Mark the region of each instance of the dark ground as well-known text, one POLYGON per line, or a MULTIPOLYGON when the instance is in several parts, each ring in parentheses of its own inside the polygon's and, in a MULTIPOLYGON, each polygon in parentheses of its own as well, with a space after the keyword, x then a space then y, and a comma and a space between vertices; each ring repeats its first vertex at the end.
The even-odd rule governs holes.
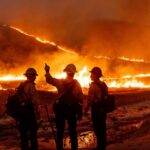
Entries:
MULTIPOLYGON (((131 91, 125 92, 121 91, 118 93, 113 92, 116 97, 116 102, 117 108, 113 113, 108 114, 107 121, 108 141, 107 150, 149 150, 150 146, 150 91, 140 90, 131 91)), ((54 116, 52 113, 51 107, 53 102, 56 98, 56 94, 48 92, 39 92, 41 98, 41 102, 42 116, 43 122, 40 124, 38 132, 39 150, 48 150, 55 149, 55 144, 53 136, 52 131, 47 120, 45 109, 45 105, 48 104, 49 111, 54 127, 54 116)), ((0 150, 19 150, 19 134, 15 124, 14 120, 7 116, 5 116, 0 119, 0 150)), ((96 140, 95 142, 95 137, 92 131, 92 124, 90 118, 84 117, 82 121, 78 123, 79 143, 79 148, 86 150, 90 149, 95 146, 96 140)), ((5 99, 6 99, 9 91, 0 91, 0 109, 1 115, 4 111, 5 99)), ((64 137, 64 146, 66 150, 70 147, 67 128, 64 137)))

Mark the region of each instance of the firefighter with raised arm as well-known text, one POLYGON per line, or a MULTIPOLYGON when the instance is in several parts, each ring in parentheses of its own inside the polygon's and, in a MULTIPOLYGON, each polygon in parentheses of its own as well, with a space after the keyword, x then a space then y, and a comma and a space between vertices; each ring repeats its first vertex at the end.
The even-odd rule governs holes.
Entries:
POLYGON ((77 120, 81 120, 82 116, 82 111, 83 95, 81 87, 78 81, 74 79, 74 76, 77 71, 76 68, 77 67, 73 64, 68 64, 63 71, 66 72, 67 75, 65 79, 57 79, 51 76, 50 72, 49 74, 50 67, 46 64, 45 66, 46 76, 45 74, 46 80, 46 82, 56 87, 58 91, 58 100, 54 103, 53 108, 55 113, 56 121, 57 134, 56 138, 57 150, 63 150, 63 137, 65 125, 65 123, 66 119, 69 127, 69 133, 71 141, 71 149, 73 150, 77 150, 78 148, 77 132, 76 129, 77 124, 77 120))
POLYGON ((91 114, 94 131, 97 139, 97 145, 96 149, 99 150, 105 150, 106 148, 106 111, 104 110, 103 103, 103 95, 104 95, 103 91, 101 87, 103 87, 103 90, 104 88, 107 93, 108 89, 105 83, 100 80, 100 79, 102 76, 102 72, 100 68, 99 67, 95 67, 89 72, 91 72, 91 76, 90 77, 92 81, 92 83, 90 85, 88 93, 88 104, 85 110, 85 114, 87 114, 88 111, 91 106, 91 114))

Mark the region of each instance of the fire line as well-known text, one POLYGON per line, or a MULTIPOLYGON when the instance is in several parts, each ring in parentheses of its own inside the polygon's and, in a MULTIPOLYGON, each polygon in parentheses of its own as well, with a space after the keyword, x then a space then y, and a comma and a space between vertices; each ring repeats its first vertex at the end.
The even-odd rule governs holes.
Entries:
MULTIPOLYGON (((116 78, 106 77, 103 79, 105 80, 109 87, 114 88, 123 88, 121 87, 128 88, 136 88, 134 87, 143 88, 150 88, 150 83, 145 84, 145 83, 139 80, 140 79, 146 77, 150 78, 150 74, 149 73, 147 74, 143 74, 133 75, 135 76, 128 75, 116 78)), ((88 88, 91 81, 90 78, 89 68, 86 66, 84 66, 82 70, 79 70, 75 77, 80 83, 82 87, 88 88)), ((11 28, 27 36, 29 36, 35 39, 40 42, 52 45, 57 47, 61 50, 67 53, 76 54, 75 52, 71 51, 60 46, 53 42, 51 42, 47 40, 42 40, 42 39, 31 34, 29 34, 18 28, 12 26, 9 28, 11 28)), ((0 78, 0 82, 11 81, 20 81, 25 80, 25 77, 22 75, 11 75, 12 74, 8 75, 2 76, 0 78)), ((117 59, 121 59, 129 61, 144 62, 145 62, 144 60, 140 59, 131 59, 124 57, 120 57, 117 59)), ((65 73, 59 74, 58 73, 54 75, 59 78, 63 78, 65 77, 65 73)), ((93 56, 98 59, 101 58, 107 59, 111 59, 110 57, 106 56, 93 56)))

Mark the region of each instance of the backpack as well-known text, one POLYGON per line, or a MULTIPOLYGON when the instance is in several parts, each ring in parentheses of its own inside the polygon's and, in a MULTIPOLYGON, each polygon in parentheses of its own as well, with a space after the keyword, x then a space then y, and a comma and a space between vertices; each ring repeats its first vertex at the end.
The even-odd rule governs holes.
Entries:
POLYGON ((65 90, 64 94, 60 97, 59 98, 59 99, 55 101, 53 105, 53 109, 55 113, 73 113, 71 112, 76 113, 81 113, 82 109, 82 105, 80 105, 80 101, 79 98, 74 95, 73 92, 74 85, 75 85, 77 81, 76 80, 72 80, 74 81, 70 83, 65 83, 65 80, 63 84, 65 89, 65 90))
POLYGON ((6 113, 10 116, 15 119, 19 119, 26 111, 28 107, 29 103, 29 101, 25 93, 24 92, 24 88, 27 82, 23 82, 25 83, 21 83, 18 88, 17 88, 15 93, 12 95, 8 96, 6 103, 6 113))
POLYGON ((115 102, 115 96, 111 94, 108 93, 107 86, 105 82, 101 82, 103 83, 98 83, 98 86, 101 88, 102 92, 102 107, 103 107, 105 112, 108 113, 114 111, 116 109, 115 102))

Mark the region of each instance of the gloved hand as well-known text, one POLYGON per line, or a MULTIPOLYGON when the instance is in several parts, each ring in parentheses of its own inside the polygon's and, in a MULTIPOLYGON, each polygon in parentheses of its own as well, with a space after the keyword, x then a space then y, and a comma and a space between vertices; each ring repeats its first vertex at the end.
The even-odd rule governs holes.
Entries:
POLYGON ((44 68, 47 73, 50 71, 50 66, 45 63, 45 67, 44 68))

